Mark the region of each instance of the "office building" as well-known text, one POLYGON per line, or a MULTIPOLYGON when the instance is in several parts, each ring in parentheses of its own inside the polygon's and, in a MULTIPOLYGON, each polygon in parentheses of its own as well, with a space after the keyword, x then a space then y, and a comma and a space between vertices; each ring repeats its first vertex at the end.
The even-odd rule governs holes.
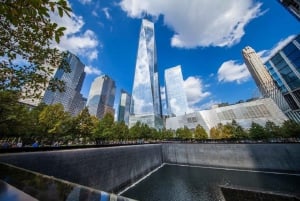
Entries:
POLYGON ((278 0, 286 9, 300 21, 300 0, 278 0))
POLYGON ((191 113, 175 117, 171 117, 166 119, 166 129, 170 129, 175 130, 179 128, 183 128, 185 126, 191 129, 195 129, 197 125, 201 125, 206 131, 209 134, 210 129, 216 126, 220 123, 224 125, 228 123, 232 123, 232 120, 234 120, 245 129, 250 129, 252 122, 254 122, 264 126, 267 121, 273 122, 277 125, 281 125, 285 121, 289 119, 286 116, 278 107, 274 101, 270 98, 257 99, 258 100, 220 107, 214 107, 209 110, 204 110, 191 113))
POLYGON ((138 49, 135 71, 132 93, 132 97, 131 101, 129 123, 129 128, 138 122, 144 123, 153 128, 159 129, 163 127, 162 119, 161 117, 162 113, 160 93, 160 89, 158 77, 156 48, 155 39, 154 24, 147 20, 142 20, 142 25, 140 31, 138 49))
POLYGON ((274 101, 278 106, 289 118, 293 120, 298 121, 294 114, 295 112, 292 111, 281 91, 279 85, 276 83, 264 64, 263 63, 261 59, 251 47, 247 46, 242 51, 245 63, 255 82, 259 90, 263 97, 272 98, 274 101))
POLYGON ((83 83, 85 76, 84 68, 85 66, 78 57, 68 51, 66 58, 67 63, 68 62, 70 66, 71 72, 65 72, 61 69, 57 69, 55 73, 54 78, 62 81, 65 83, 64 92, 54 91, 50 90, 52 89, 47 89, 42 100, 45 103, 49 105, 54 104, 61 103, 64 107, 65 111, 69 112, 72 115, 76 115, 84 108, 84 104, 81 104, 84 100, 80 93, 83 83))
POLYGON ((265 63, 266 68, 271 76, 280 92, 283 96, 292 111, 286 114, 289 118, 294 120, 300 123, 300 35, 298 35, 282 48, 267 60, 265 63))
POLYGON ((182 115, 188 113, 188 104, 186 95, 183 84, 184 84, 183 78, 182 75, 181 66, 179 65, 174 67, 166 69, 165 72, 165 91, 166 97, 167 111, 169 116, 175 116, 182 115))
POLYGON ((117 121, 120 122, 124 121, 127 126, 129 123, 130 107, 131 96, 125 91, 123 90, 121 90, 120 99, 119 103, 118 112, 117 121))
POLYGON ((27 85, 23 86, 21 90, 22 91, 22 95, 23 97, 19 99, 19 102, 24 104, 31 108, 38 106, 40 104, 45 93, 47 88, 48 88, 50 81, 54 76, 57 69, 45 64, 45 68, 47 68, 49 74, 48 76, 45 72, 38 70, 37 69, 37 74, 41 75, 42 76, 46 79, 44 83, 39 83, 38 86, 39 86, 38 90, 34 89, 27 85), (37 94, 38 96, 38 97, 36 96, 37 94), (50 72, 51 70, 51 74, 50 72))
POLYGON ((115 85, 115 81, 106 75, 102 75, 102 76, 97 77, 93 82, 90 89, 86 105, 88 108, 90 114, 95 116, 100 119, 104 117, 106 113, 111 113, 114 117, 114 107, 113 109, 114 103, 116 86, 115 85))

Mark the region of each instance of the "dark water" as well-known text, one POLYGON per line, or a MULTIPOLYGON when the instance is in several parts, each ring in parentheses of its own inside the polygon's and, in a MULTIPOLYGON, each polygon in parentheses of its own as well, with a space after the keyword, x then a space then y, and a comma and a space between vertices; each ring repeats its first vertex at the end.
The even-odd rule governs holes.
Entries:
POLYGON ((300 195, 300 176, 281 174, 276 174, 257 172, 252 172, 229 170, 194 167, 189 167, 170 165, 165 165, 153 174, 122 194, 124 196, 142 201, 216 201, 218 200, 223 201, 224 199, 220 189, 219 189, 218 185, 223 185, 269 191, 280 193, 286 193, 300 195))

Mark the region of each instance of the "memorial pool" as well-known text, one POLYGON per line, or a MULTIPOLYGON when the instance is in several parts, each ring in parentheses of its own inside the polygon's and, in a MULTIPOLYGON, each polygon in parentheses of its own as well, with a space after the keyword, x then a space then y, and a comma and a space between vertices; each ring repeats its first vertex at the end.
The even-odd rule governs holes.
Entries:
POLYGON ((124 196, 143 201, 165 201, 169 200, 176 201, 186 201, 190 200, 197 201, 210 201, 225 200, 219 187, 221 185, 231 187, 231 186, 270 192, 277 193, 290 194, 299 196, 300 179, 300 175, 294 174, 287 174, 271 172, 238 170, 218 168, 196 167, 181 166, 175 165, 164 165, 164 166, 123 193, 121 194, 124 196))

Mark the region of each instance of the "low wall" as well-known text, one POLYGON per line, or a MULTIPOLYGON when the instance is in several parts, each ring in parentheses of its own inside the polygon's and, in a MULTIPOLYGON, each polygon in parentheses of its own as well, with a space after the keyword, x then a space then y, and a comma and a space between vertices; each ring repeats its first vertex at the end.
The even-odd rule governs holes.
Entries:
POLYGON ((93 188, 109 192, 117 192, 138 180, 140 178, 159 166, 163 163, 182 164, 191 165, 208 166, 243 169, 249 169, 300 173, 300 144, 183 144, 170 143, 166 144, 125 146, 121 147, 99 148, 79 149, 59 151, 33 152, 6 154, 0 154, 0 161, 30 170, 93 188))
POLYGON ((103 148, 81 149, 60 151, 40 152, 23 153, 13 154, 6 154, 0 155, 0 161, 15 165, 27 169, 58 178, 66 180, 86 186, 109 192, 116 192, 122 188, 136 181, 136 180, 162 164, 161 145, 139 145, 135 146, 129 146, 119 147, 103 148))
POLYGON ((11 165, 3 163, 0 163, 0 182, 1 190, 0 197, 5 200, 7 199, 10 200, 37 201, 39 200, 46 201, 63 200, 67 201, 82 200, 105 200, 128 201, 135 201, 132 199, 128 198, 111 194, 101 191, 84 186, 73 183, 31 171, 11 165))
POLYGON ((265 170, 272 171, 293 172, 300 173, 300 144, 179 144, 172 143, 168 144, 163 144, 162 148, 163 156, 163 161, 166 163, 180 164, 209 166, 231 168, 246 169, 265 170))

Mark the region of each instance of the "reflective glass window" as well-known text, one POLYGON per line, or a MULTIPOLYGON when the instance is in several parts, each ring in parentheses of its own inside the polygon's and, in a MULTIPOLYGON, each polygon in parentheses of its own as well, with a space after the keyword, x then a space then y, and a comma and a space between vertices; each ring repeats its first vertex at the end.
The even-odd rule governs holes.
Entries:
POLYGON ((293 53, 297 50, 298 50, 296 46, 292 43, 290 43, 285 47, 284 47, 282 51, 284 52, 286 56, 287 56, 293 53))
POLYGON ((282 56, 278 53, 276 54, 274 54, 276 55, 272 57, 271 60, 276 67, 277 65, 277 63, 283 60, 282 56))

